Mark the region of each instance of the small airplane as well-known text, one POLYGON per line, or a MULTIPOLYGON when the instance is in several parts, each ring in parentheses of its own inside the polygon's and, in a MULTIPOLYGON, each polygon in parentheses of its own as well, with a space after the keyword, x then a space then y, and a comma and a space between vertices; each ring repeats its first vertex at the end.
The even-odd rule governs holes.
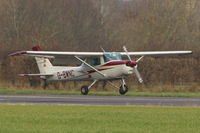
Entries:
POLYGON ((130 75, 134 73, 140 83, 143 83, 143 80, 138 70, 138 63, 143 57, 148 56, 176 55, 191 54, 193 51, 160 51, 138 52, 128 52, 126 47, 124 45, 123 48, 124 52, 106 52, 102 48, 103 52, 66 52, 46 51, 42 51, 39 46, 34 46, 31 51, 20 51, 9 55, 12 56, 28 56, 35 57, 36 62, 38 66, 40 73, 38 74, 20 74, 20 76, 38 76, 45 81, 52 81, 56 80, 61 81, 93 81, 89 86, 85 85, 81 87, 81 92, 83 95, 87 95, 89 91, 94 84, 99 81, 105 81, 114 87, 118 89, 120 94, 123 95, 128 92, 128 87, 125 82, 125 78, 130 75), (75 59, 82 64, 79 66, 53 66, 49 59, 54 58, 54 60, 64 59, 69 56, 71 59, 75 59), (121 80, 121 86, 118 87, 111 82, 113 80, 121 80), (132 60, 130 56, 141 56, 136 60, 132 60), (124 60, 121 58, 127 56, 129 60, 124 60))

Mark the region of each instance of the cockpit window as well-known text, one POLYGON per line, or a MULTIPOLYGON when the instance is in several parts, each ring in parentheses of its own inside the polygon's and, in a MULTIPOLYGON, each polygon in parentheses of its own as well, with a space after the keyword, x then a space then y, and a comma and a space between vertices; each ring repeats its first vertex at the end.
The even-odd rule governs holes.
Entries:
POLYGON ((104 57, 103 55, 104 59, 105 63, 106 62, 114 60, 122 60, 121 55, 122 54, 114 52, 110 52, 108 53, 104 53, 104 57))
MULTIPOLYGON (((85 59, 86 63, 90 64, 91 66, 95 66, 100 65, 100 58, 87 58, 85 59)), ((81 65, 86 65, 84 63, 81 65)))

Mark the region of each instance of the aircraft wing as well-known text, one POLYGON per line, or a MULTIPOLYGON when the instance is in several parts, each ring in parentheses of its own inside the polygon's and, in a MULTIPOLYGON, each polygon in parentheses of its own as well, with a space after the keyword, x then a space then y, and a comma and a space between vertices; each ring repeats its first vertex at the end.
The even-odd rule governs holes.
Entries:
MULTIPOLYGON (((75 56, 81 56, 85 57, 96 56, 101 56, 105 53, 103 52, 64 52, 48 51, 21 51, 17 52, 9 55, 12 56, 27 56, 42 57, 53 58, 58 57, 75 56)), ((129 55, 132 56, 153 56, 170 55, 179 55, 188 54, 192 54, 192 51, 147 51, 143 52, 128 52, 129 55)), ((127 55, 128 54, 125 52, 117 52, 119 53, 123 56, 127 55)))
MULTIPOLYGON (((192 54, 192 51, 147 51, 143 52, 128 52, 129 55, 132 56, 155 56, 170 55, 179 55, 188 54, 192 54)), ((127 55, 127 53, 125 52, 124 52, 119 53, 123 56, 127 55)))

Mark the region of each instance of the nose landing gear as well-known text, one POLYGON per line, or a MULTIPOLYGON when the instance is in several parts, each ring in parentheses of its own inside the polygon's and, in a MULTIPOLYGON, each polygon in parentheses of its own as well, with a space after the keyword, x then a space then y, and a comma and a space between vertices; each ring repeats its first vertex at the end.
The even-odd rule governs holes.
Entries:
POLYGON ((119 87, 113 84, 112 82, 108 81, 109 84, 114 87, 118 89, 119 89, 119 93, 122 95, 126 94, 128 91, 128 87, 125 82, 125 79, 124 78, 120 79, 122 80, 122 85, 119 87))
POLYGON ((122 84, 119 89, 119 93, 122 95, 126 94, 128 91, 128 87, 125 82, 124 78, 122 78, 122 84))

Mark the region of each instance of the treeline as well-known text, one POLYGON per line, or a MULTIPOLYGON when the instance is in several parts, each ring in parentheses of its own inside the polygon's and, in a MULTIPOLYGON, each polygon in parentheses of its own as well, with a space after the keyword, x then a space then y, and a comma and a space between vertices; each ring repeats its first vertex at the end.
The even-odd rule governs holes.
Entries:
POLYGON ((122 46, 126 45, 129 51, 165 50, 191 50, 195 53, 187 58, 175 57, 177 58, 160 58, 155 60, 155 58, 145 58, 140 64, 141 73, 148 84, 171 84, 198 83, 200 79, 200 63, 199 59, 200 53, 200 0, 110 0, 36 0, 0 0, 0 60, 1 64, 0 71, 0 75, 1 81, 10 81, 14 85, 18 83, 25 84, 27 80, 31 83, 32 79, 22 79, 17 77, 17 73, 33 73, 38 71, 33 59, 29 58, 13 58, 7 57, 8 54, 19 50, 28 50, 35 45, 39 45, 45 50, 78 51, 100 51, 101 46, 107 51, 122 51, 122 46))

